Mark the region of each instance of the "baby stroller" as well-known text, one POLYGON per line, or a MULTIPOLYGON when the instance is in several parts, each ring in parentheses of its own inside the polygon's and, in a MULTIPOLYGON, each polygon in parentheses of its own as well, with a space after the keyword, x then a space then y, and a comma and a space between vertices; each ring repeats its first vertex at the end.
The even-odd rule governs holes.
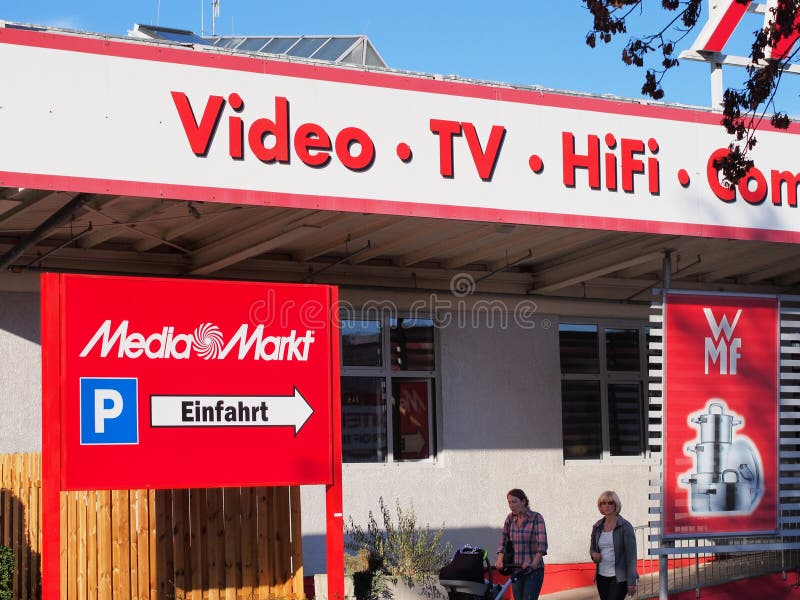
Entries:
POLYGON ((492 574, 495 569, 488 561, 487 552, 481 548, 466 545, 456 551, 450 563, 441 569, 438 580, 448 593, 448 600, 500 600, 510 585, 520 577, 525 575, 527 571, 520 569, 518 565, 505 565, 511 572, 506 582, 502 585, 493 582, 492 574))

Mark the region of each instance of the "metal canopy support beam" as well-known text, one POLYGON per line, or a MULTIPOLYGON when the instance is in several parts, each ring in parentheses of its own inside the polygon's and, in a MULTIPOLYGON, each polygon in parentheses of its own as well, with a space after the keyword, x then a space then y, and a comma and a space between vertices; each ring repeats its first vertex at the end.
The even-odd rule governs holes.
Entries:
POLYGON ((584 282, 635 265, 655 260, 663 256, 663 251, 659 250, 657 251, 648 253, 620 262, 616 262, 591 271, 584 272, 568 278, 539 287, 535 287, 530 291, 538 293, 546 293, 556 291, 575 284, 584 282))
POLYGON ((31 232, 28 236, 15 246, 0 259, 0 272, 4 271, 12 265, 21 256, 29 249, 34 246, 39 242, 49 236, 52 230, 56 228, 68 220, 87 203, 91 196, 87 194, 78 194, 68 202, 31 232))

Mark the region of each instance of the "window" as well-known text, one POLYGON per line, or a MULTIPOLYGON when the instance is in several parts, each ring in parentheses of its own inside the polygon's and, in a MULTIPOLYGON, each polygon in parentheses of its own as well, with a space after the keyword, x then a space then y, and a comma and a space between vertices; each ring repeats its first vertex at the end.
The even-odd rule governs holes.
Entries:
POLYGON ((343 319, 341 326, 342 367, 341 372, 342 440, 343 462, 376 463, 425 460, 435 456, 435 397, 438 380, 435 351, 435 326, 431 319, 387 317, 379 320, 343 319))
POLYGON ((645 446, 645 412, 644 397, 646 365, 646 333, 645 326, 636 324, 561 323, 559 333, 561 372, 563 455, 565 460, 590 459, 624 456, 642 456, 645 446))

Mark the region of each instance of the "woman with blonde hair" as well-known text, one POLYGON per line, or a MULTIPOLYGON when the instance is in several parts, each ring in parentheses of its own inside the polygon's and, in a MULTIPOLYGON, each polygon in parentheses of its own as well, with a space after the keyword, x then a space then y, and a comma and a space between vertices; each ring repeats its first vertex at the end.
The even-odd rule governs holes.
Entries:
POLYGON ((597 501, 598 510, 603 516, 592 528, 590 540, 590 556, 596 564, 596 586, 601 600, 622 600, 627 595, 635 595, 638 578, 636 541, 632 525, 620 515, 622 502, 614 491, 603 491, 597 501))

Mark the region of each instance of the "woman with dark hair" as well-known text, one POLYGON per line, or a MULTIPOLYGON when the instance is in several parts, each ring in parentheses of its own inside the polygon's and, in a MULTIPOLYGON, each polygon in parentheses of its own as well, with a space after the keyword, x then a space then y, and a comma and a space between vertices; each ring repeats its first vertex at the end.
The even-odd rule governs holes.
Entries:
POLYGON ((514 600, 537 600, 542 587, 544 576, 543 556, 547 553, 547 537, 545 523, 541 514, 530 509, 528 498, 521 489, 515 488, 506 493, 510 512, 504 523, 495 568, 503 569, 504 557, 510 546, 513 551, 514 563, 529 571, 512 584, 514 600))
POLYGON ((600 494, 597 502, 598 510, 604 517, 596 522, 592 529, 590 540, 590 556, 596 564, 596 586, 601 600, 623 600, 625 596, 635 594, 638 580, 636 540, 632 525, 620 515, 621 501, 614 491, 606 491, 600 494))

